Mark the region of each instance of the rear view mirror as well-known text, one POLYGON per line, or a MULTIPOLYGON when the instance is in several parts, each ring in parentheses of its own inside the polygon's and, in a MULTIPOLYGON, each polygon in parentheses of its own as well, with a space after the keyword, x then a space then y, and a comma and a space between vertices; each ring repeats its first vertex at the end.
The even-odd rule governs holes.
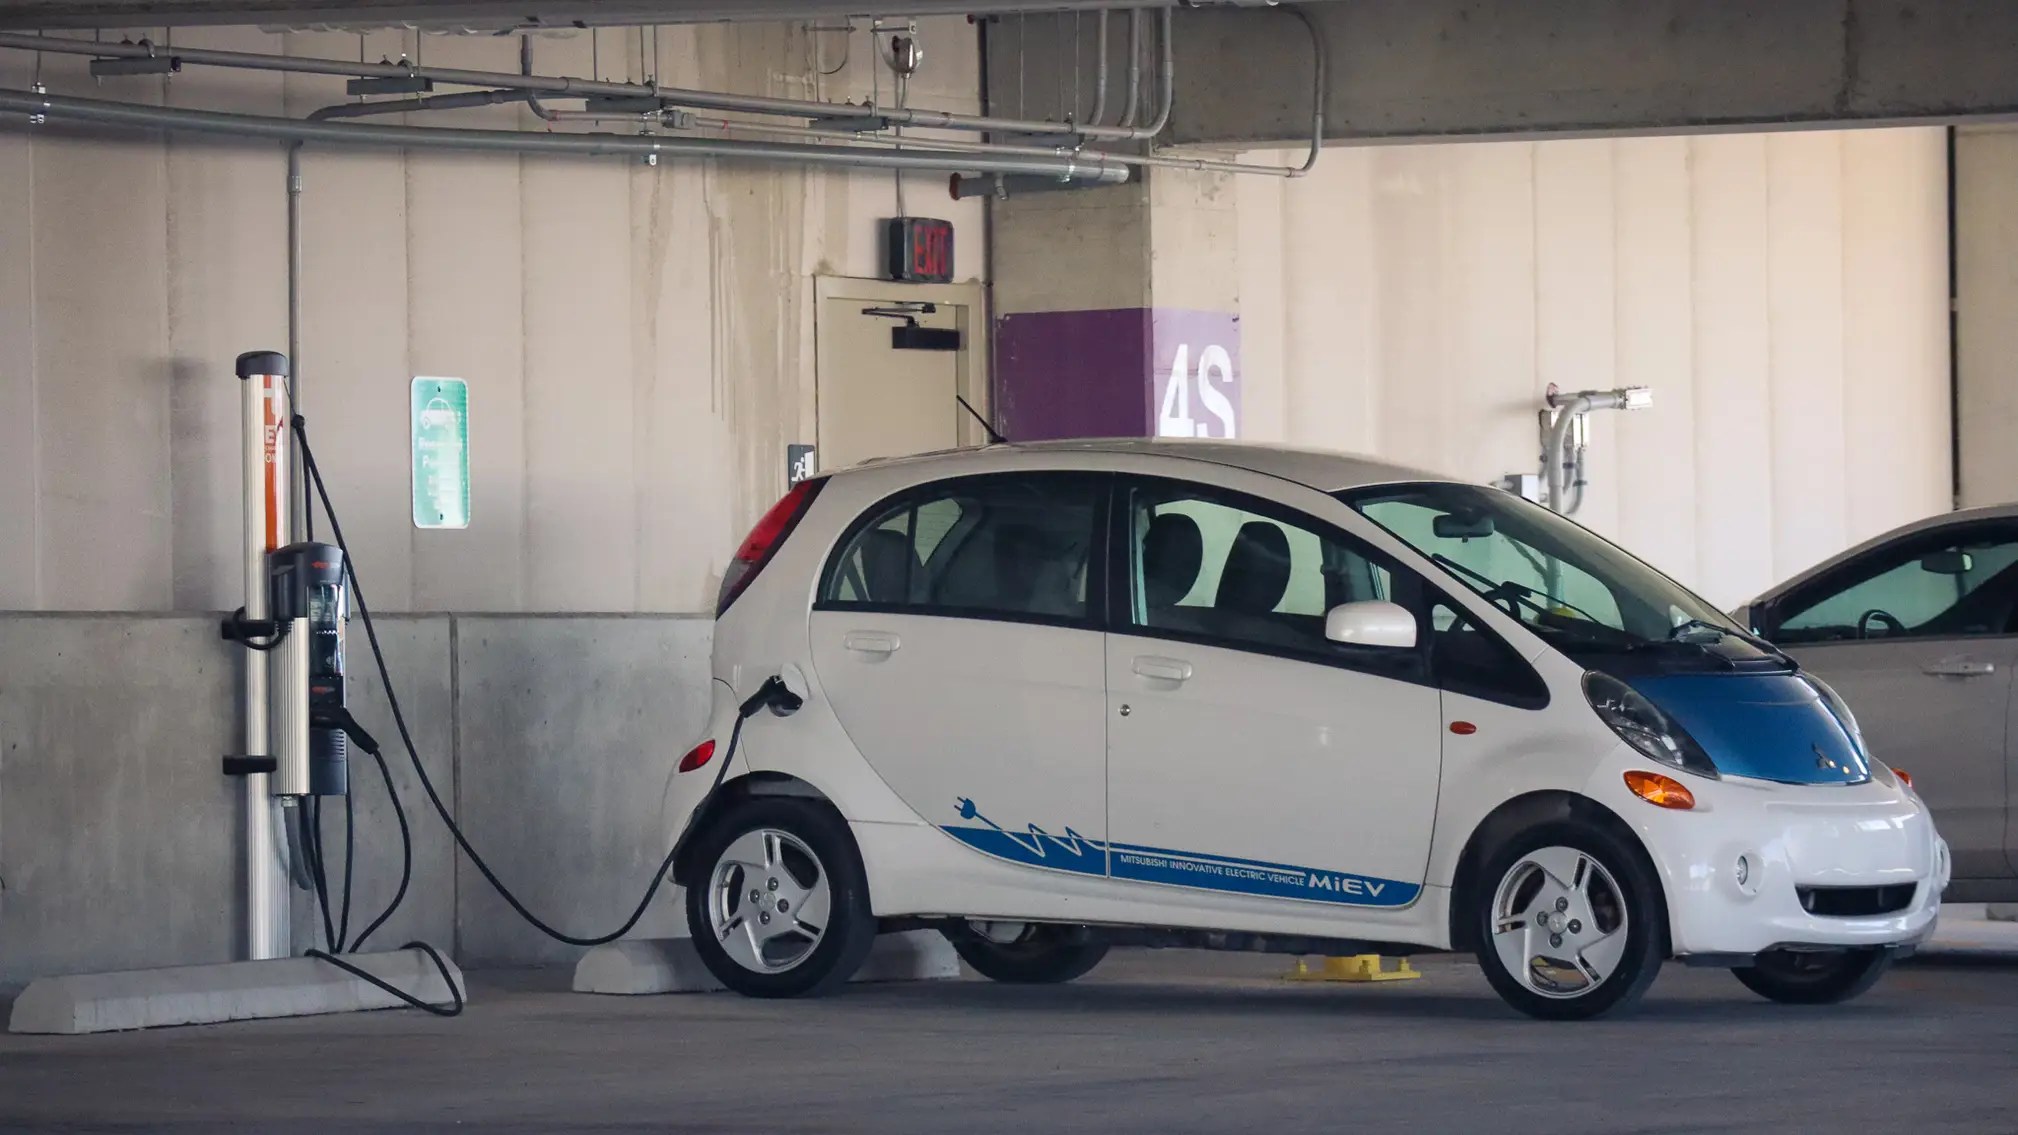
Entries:
POLYGON ((1944 549, 1921 557, 1920 566, 1923 571, 1935 574, 1956 576, 1966 574, 1973 566, 1973 559, 1968 552, 1957 549, 1944 549))
POLYGON ((1490 514, 1479 512, 1467 514, 1451 513, 1439 514, 1433 518, 1433 532, 1436 537, 1446 539, 1459 539, 1480 538, 1493 535, 1495 530, 1494 519, 1490 514))
POLYGON ((1405 608, 1389 601, 1370 600, 1345 603, 1331 609, 1326 615, 1325 632, 1326 640, 1344 645, 1401 648, 1415 647, 1417 640, 1416 618, 1405 608))

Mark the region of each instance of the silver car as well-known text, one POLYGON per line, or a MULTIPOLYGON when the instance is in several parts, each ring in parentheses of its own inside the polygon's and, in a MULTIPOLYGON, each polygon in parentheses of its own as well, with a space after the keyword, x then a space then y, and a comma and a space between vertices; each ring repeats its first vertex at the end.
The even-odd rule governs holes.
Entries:
POLYGON ((2018 901, 2018 702, 2014 702, 2014 672, 2018 672, 2018 503, 1954 512, 1900 527, 1826 561, 1770 590, 1733 614, 1842 694, 1860 722, 1870 754, 1908 773, 1952 849, 1954 878, 1945 895, 1951 901, 2018 901))

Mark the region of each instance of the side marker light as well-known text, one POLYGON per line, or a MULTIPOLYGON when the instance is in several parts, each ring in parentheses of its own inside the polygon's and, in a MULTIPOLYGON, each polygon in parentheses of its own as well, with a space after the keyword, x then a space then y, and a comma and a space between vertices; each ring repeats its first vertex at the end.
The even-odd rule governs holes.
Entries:
POLYGON ((1696 802, 1692 792, 1679 781, 1661 774, 1638 770, 1624 772, 1624 780, 1628 788, 1637 796, 1656 806, 1676 810, 1692 809, 1696 802))

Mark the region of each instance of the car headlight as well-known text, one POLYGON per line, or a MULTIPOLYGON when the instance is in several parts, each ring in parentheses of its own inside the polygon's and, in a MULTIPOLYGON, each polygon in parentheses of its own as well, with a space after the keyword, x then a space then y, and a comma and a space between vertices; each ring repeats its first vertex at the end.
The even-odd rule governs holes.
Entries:
POLYGON ((1869 754, 1858 722, 1846 703, 1837 692, 1824 681, 1810 673, 1802 671, 1799 675, 1822 699, 1832 715, 1836 718, 1850 738, 1858 754, 1869 760, 1869 754))
POLYGON ((1646 698, 1618 679, 1598 671, 1590 671, 1584 677, 1583 688, 1594 711, 1619 737, 1648 758, 1681 770, 1714 779, 1719 778, 1718 770, 1709 755, 1682 727, 1646 698))

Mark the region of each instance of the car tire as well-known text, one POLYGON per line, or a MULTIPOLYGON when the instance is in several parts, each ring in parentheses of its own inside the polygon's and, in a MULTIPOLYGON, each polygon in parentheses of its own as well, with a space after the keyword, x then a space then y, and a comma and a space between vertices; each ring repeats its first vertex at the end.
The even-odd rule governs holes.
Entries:
POLYGON ((1487 854, 1471 894, 1478 960, 1490 984, 1509 1005, 1532 1017, 1553 1020, 1583 1019, 1631 1010, 1657 976, 1668 950, 1665 911, 1657 882, 1639 851, 1601 827, 1573 820, 1539 826, 1520 833, 1487 854))
POLYGON ((1083 928, 1043 924, 1027 924, 1021 935, 1010 941, 997 941, 964 924, 943 932, 961 959, 976 972, 994 981, 1015 984, 1053 984, 1073 981, 1091 971, 1107 955, 1109 943, 1089 937, 1083 928))
POLYGON ((751 997, 780 998, 824 995, 838 989, 859 970, 878 934, 859 853, 845 822, 828 804, 804 798, 750 798, 712 823, 695 850, 695 861, 705 866, 686 890, 686 913, 695 949, 706 968, 727 988, 751 997))
POLYGON ((1745 986, 1766 999, 1785 1004, 1832 1004, 1849 1000, 1869 991, 1891 966, 1892 954, 1885 949, 1855 949, 1829 952, 1801 952, 1774 950, 1761 953, 1752 966, 1734 968, 1732 972, 1745 986))

